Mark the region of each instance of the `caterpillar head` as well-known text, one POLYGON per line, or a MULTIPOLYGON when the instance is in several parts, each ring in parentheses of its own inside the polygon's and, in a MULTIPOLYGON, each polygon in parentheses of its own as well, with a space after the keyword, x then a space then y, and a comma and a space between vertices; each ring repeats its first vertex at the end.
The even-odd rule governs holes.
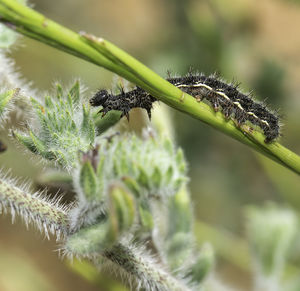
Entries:
POLYGON ((107 100, 111 95, 112 94, 109 94, 107 90, 100 90, 90 99, 89 103, 90 101, 91 106, 103 106, 107 100))

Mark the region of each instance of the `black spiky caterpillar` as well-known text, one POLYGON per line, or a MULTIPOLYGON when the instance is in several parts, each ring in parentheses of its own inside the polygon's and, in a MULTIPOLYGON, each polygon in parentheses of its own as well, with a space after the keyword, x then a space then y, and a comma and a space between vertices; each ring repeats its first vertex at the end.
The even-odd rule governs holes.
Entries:
MULTIPOLYGON (((167 80, 174 85, 195 98, 199 103, 204 99, 210 103, 216 112, 221 111, 224 115, 226 119, 230 118, 236 121, 238 127, 247 121, 256 126, 261 128, 265 136, 265 142, 269 143, 276 139, 280 134, 280 128, 278 116, 274 114, 263 104, 254 100, 250 94, 246 95, 238 90, 238 85, 228 84, 222 81, 215 76, 195 75, 190 74, 183 77, 168 78, 167 80)), ((128 117, 129 111, 133 108, 145 108, 150 118, 151 116, 152 103, 158 100, 141 88, 137 87, 135 89, 128 92, 121 91, 121 93, 117 95, 110 94, 107 90, 99 90, 90 100, 91 106, 103 106, 100 111, 103 115, 112 110, 118 110, 122 112, 122 116, 128 117)))

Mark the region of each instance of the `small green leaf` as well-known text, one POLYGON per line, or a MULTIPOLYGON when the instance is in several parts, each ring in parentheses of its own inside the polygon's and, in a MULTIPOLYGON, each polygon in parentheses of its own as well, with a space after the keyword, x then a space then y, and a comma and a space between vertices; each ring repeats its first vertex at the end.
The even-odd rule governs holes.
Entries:
POLYGON ((40 154, 41 152, 41 154, 45 152, 46 146, 43 141, 36 136, 31 130, 29 133, 29 134, 35 147, 40 154))
POLYGON ((76 133, 78 133, 78 130, 76 124, 74 120, 71 120, 71 123, 70 130, 76 133))
POLYGON ((161 183, 162 179, 162 175, 160 169, 157 167, 155 167, 153 173, 151 177, 151 182, 156 186, 154 187, 159 187, 161 183))
POLYGON ((172 165, 170 165, 166 173, 165 174, 165 178, 164 176, 166 184, 169 184, 172 180, 174 172, 172 165))
POLYGON ((54 105, 50 96, 46 96, 45 99, 45 106, 50 109, 53 109, 54 107, 54 105))
POLYGON ((139 174, 137 179, 139 183, 143 186, 147 188, 149 188, 149 186, 150 182, 146 172, 145 171, 143 167, 139 166, 138 165, 139 174))
POLYGON ((7 106, 16 95, 18 94, 19 90, 20 89, 13 89, 0 93, 0 119, 2 115, 6 110, 7 108, 7 106))
POLYGON ((97 193, 97 178, 95 174, 94 170, 90 162, 88 161, 83 164, 83 165, 80 172, 80 185, 83 192, 86 198, 89 200, 93 199, 97 193))
POLYGON ((13 132, 13 136, 20 142, 29 150, 34 153, 35 153, 37 152, 37 148, 36 148, 34 143, 31 137, 27 135, 24 134, 24 135, 17 132, 13 132))
POLYGON ((92 145, 93 142, 94 143, 96 135, 94 122, 91 120, 89 120, 88 129, 88 139, 92 145))
POLYGON ((139 205, 139 212, 141 223, 143 227, 144 231, 150 231, 152 230, 154 226, 154 222, 152 214, 149 208, 144 205, 139 205))
POLYGON ((73 102, 72 97, 70 93, 68 93, 67 98, 67 102, 69 106, 69 109, 73 111, 73 102))
POLYGON ((56 97, 59 99, 61 99, 63 95, 63 91, 62 87, 58 82, 56 85, 56 97))
POLYGON ((173 145, 170 139, 165 139, 163 144, 164 148, 170 153, 173 153, 173 145))
POLYGON ((75 105, 79 103, 80 99, 80 88, 79 81, 76 81, 72 87, 69 91, 69 93, 73 101, 73 102, 75 105))
POLYGON ((97 169, 97 173, 99 179, 103 174, 103 172, 104 166, 105 158, 104 156, 100 156, 99 159, 97 169))
POLYGON ((141 190, 139 186, 139 185, 136 180, 128 176, 124 176, 123 178, 122 176, 122 180, 124 183, 135 196, 135 197, 139 198, 141 194, 141 190))
POLYGON ((135 205, 134 200, 131 194, 122 187, 114 185, 110 188, 110 198, 109 215, 110 227, 108 235, 111 240, 111 242, 115 241, 120 234, 121 233, 129 229, 132 225, 134 221, 135 213, 135 205))
POLYGON ((178 149, 177 153, 176 154, 176 162, 177 164, 181 164, 184 163, 184 155, 182 149, 178 149))
POLYGON ((81 127, 81 131, 91 142, 92 143, 94 141, 95 137, 95 130, 94 123, 92 122, 89 109, 84 105, 83 104, 82 109, 83 117, 81 127))

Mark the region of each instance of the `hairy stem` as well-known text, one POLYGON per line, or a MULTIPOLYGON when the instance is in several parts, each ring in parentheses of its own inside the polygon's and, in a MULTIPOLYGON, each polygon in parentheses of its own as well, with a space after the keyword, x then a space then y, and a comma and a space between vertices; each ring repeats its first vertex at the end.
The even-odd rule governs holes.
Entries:
POLYGON ((48 238, 50 233, 55 234, 58 240, 67 234, 69 226, 67 212, 67 208, 59 205, 59 199, 53 199, 53 200, 43 197, 41 193, 31 194, 26 190, 15 186, 10 182, 0 179, 0 212, 10 212, 14 221, 15 215, 16 213, 22 217, 26 224, 33 223, 40 231, 45 233, 48 238))
POLYGON ((166 291, 185 291, 192 290, 188 287, 185 284, 172 276, 167 272, 162 269, 152 258, 143 252, 139 252, 138 248, 123 244, 115 244, 111 249, 104 252, 103 256, 115 264, 133 278, 134 282, 137 286, 136 290, 166 291))
POLYGON ((277 142, 268 144, 264 143, 265 137, 261 132, 251 130, 248 126, 237 127, 233 121, 227 121, 221 112, 215 113, 211 107, 203 102, 199 103, 191 96, 183 92, 162 78, 131 56, 108 41, 83 33, 80 35, 56 23, 37 12, 16 2, 15 0, 0 0, 0 20, 13 29, 25 35, 72 54, 96 64, 114 72, 145 89, 155 97, 178 110, 186 113, 208 124, 239 141, 249 146, 259 152, 299 174, 300 174, 300 157, 277 142))

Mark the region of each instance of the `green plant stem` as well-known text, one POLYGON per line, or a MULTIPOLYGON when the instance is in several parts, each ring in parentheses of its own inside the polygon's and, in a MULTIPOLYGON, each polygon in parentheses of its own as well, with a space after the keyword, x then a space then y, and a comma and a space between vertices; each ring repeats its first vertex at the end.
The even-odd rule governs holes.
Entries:
POLYGON ((15 0, 0 0, 0 15, 1 21, 13 29, 25 35, 96 64, 116 73, 146 90, 158 99, 178 110, 188 114, 208 124, 270 158, 297 173, 300 174, 300 157, 277 142, 267 144, 264 142, 265 136, 261 133, 245 125, 240 128, 231 120, 227 121, 221 112, 215 113, 211 107, 203 102, 199 103, 191 96, 183 92, 162 78, 131 56, 108 41, 85 33, 78 34, 56 23, 37 12, 16 2, 15 0))

